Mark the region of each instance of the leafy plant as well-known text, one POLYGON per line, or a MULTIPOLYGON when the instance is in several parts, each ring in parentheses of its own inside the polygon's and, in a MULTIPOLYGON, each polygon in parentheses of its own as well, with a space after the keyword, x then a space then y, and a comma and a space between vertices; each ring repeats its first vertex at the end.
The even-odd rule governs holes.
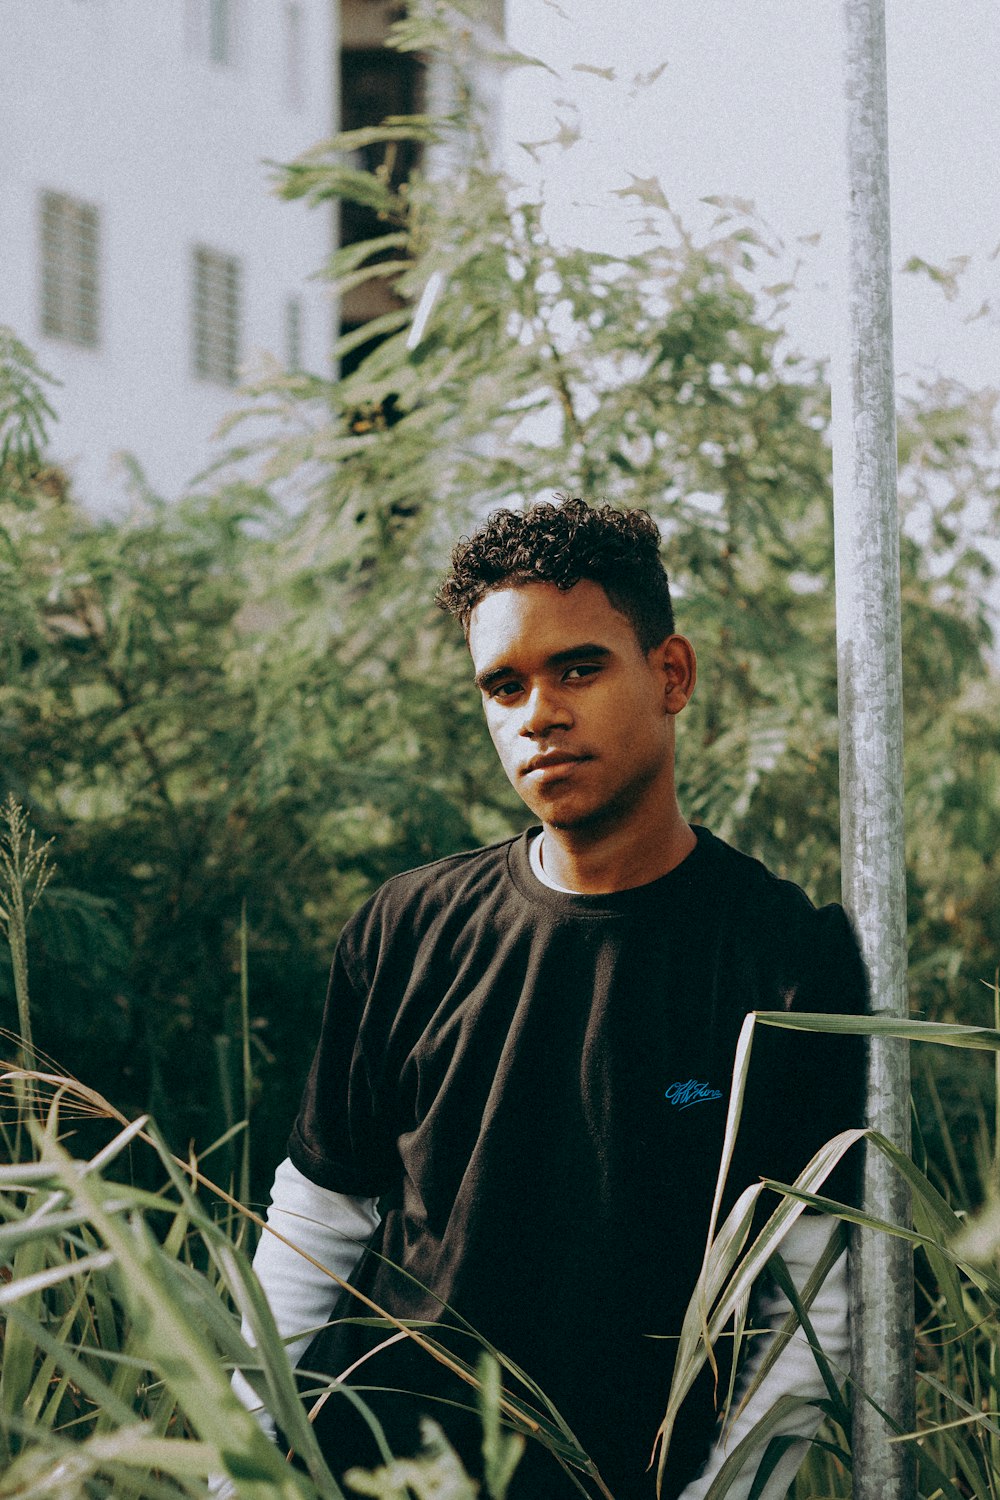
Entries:
MULTIPOLYGON (((365 134, 388 154, 407 138, 427 150, 428 171, 398 186, 388 168, 344 174, 352 136, 320 145, 279 177, 285 194, 313 202, 379 193, 380 235, 337 252, 328 269, 334 291, 372 275, 391 281, 401 305, 384 323, 344 336, 339 357, 358 363, 336 381, 305 372, 278 376, 248 392, 248 413, 283 424, 279 441, 236 423, 232 460, 171 507, 139 487, 126 520, 92 520, 46 479, 0 506, 0 791, 14 791, 44 835, 58 834, 64 884, 37 906, 34 987, 38 1044, 77 1065, 129 1112, 152 1109, 174 1149, 217 1140, 238 1121, 243 1064, 229 1045, 239 1014, 240 910, 253 967, 254 1195, 261 1195, 295 1108, 334 941, 347 914, 391 873, 518 830, 526 815, 494 763, 460 635, 431 605, 453 539, 494 503, 518 504, 564 490, 650 508, 662 527, 681 625, 700 649, 701 684, 680 728, 679 773, 684 810, 826 900, 837 897, 837 754, 828 395, 822 371, 790 354, 759 283, 772 251, 761 230, 722 206, 716 231, 696 243, 650 181, 622 188, 650 220, 650 248, 641 254, 597 255, 552 241, 542 205, 489 167, 459 78, 452 116, 396 119, 365 134), (59 1004, 70 983, 80 1003, 59 1004)), ((976 506, 996 520, 995 406, 987 399, 936 386, 917 392, 901 411, 901 495, 908 526, 926 525, 919 545, 907 534, 903 553, 910 915, 915 1006, 926 1015, 977 1020, 969 978, 988 969, 999 942, 996 869, 983 855, 1000 833, 1000 718, 981 593, 987 558, 961 543, 960 517, 976 506)), ((442 18, 417 6, 395 38, 411 50, 439 46, 442 18)), ((0 968, 0 1003, 14 1021, 13 976, 0 968)), ((441 66, 475 50, 468 26, 441 66)), ((243 1170, 232 1143, 221 1175, 243 1170)), ((949 1104, 962 1080, 940 1078, 949 1104)))
POLYGON ((40 469, 47 440, 47 424, 55 415, 46 395, 46 388, 55 382, 39 366, 34 356, 9 327, 0 325, 0 491, 6 499, 17 500, 25 483, 40 469))
MULTIPOLYGON (((8 1092, 17 1106, 10 1165, 0 1167, 0 1299, 7 1323, 0 1344, 0 1449, 6 1462, 0 1494, 148 1497, 205 1492, 199 1481, 230 1481, 245 1495, 343 1498, 314 1437, 309 1404, 347 1391, 338 1378, 302 1370, 302 1393, 244 1249, 248 1227, 278 1233, 203 1174, 197 1158, 175 1158, 147 1115, 130 1121, 108 1100, 67 1074, 25 1065, 0 1071, 0 1101, 8 1092), (244 1373, 278 1423, 299 1467, 291 1467, 230 1389, 227 1370, 244 1373), (89 1161, 70 1155, 63 1143, 65 1125, 83 1113, 116 1127, 111 1139, 89 1161), (156 1192, 135 1185, 115 1170, 139 1143, 147 1149, 164 1181, 156 1192), (209 1211, 212 1203, 225 1205, 221 1220, 209 1211), (252 1340, 242 1336, 240 1314, 252 1340)), ((476 1365, 446 1350, 430 1327, 398 1322, 357 1290, 365 1312, 395 1337, 409 1337, 466 1381, 483 1425, 484 1494, 491 1500, 503 1500, 529 1433, 552 1449, 565 1468, 589 1475, 602 1495, 608 1492, 556 1409, 529 1377, 465 1325, 479 1355, 476 1365), (502 1386, 501 1370, 521 1394, 513 1395, 502 1386)), ((383 1452, 385 1467, 371 1474, 352 1470, 351 1485, 362 1493, 405 1498, 406 1487, 448 1500, 465 1500, 477 1491, 438 1428, 428 1425, 424 1452, 403 1464, 394 1459, 364 1398, 352 1390, 349 1398, 365 1415, 383 1452)), ((7 936, 11 946, 25 947, 25 916, 47 870, 22 811, 12 800, 8 809, 7 936)))

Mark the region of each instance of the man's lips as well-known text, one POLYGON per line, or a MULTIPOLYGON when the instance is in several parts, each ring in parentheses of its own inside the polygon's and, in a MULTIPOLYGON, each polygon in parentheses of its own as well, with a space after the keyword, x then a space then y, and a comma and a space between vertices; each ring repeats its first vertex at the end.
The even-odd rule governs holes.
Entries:
POLYGON ((563 751, 551 751, 542 753, 534 757, 522 767, 521 774, 544 773, 548 771, 553 771, 590 760, 590 756, 582 754, 578 755, 563 751))

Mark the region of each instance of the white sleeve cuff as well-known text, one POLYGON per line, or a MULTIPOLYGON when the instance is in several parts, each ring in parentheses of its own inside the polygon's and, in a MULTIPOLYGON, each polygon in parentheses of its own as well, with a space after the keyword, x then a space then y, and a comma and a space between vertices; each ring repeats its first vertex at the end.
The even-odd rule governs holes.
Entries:
MULTIPOLYGON (((729 1455, 784 1394, 808 1400, 821 1399, 828 1394, 813 1352, 801 1327, 790 1338, 762 1382, 733 1421, 719 1435, 700 1476, 685 1487, 679 1500, 703 1500, 729 1455)), ((776 1436, 798 1436, 802 1441, 792 1443, 780 1459, 762 1491, 760 1500, 782 1500, 808 1450, 809 1441, 819 1426, 823 1415, 815 1406, 801 1406, 780 1421, 759 1444, 752 1445, 738 1476, 727 1491, 727 1500, 747 1500, 762 1456, 769 1442, 776 1436)), ((848 1373, 849 1345, 847 1259, 845 1252, 835 1262, 810 1305, 809 1318, 818 1342, 832 1369, 842 1378, 848 1373)), ((824 1215, 803 1214, 790 1228, 779 1249, 797 1291, 801 1293, 836 1229, 824 1215)), ((770 1330, 756 1338, 740 1369, 734 1399, 735 1410, 765 1360, 777 1332, 792 1308, 782 1291, 771 1286, 755 1303, 754 1326, 770 1330)))
MULTIPOLYGON (((265 1228, 252 1263, 294 1367, 318 1329, 327 1321, 342 1288, 326 1271, 347 1282, 379 1221, 374 1199, 354 1197, 317 1186, 304 1176, 287 1157, 277 1168, 266 1223, 292 1243, 287 1244, 265 1228), (300 1249, 319 1264, 315 1265, 298 1253, 300 1249)), ((268 1435, 274 1437, 275 1424, 245 1376, 237 1370, 231 1379, 234 1392, 246 1408, 253 1412, 268 1435)), ((246 1318, 241 1326, 244 1337, 252 1344, 254 1340, 246 1318)))

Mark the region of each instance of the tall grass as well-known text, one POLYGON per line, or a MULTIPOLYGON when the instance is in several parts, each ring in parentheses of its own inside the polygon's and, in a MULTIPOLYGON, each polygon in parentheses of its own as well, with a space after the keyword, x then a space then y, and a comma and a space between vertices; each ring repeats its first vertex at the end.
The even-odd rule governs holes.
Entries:
MULTIPOLYGON (((248 1246, 264 1222, 233 1194, 210 1181, 197 1161, 175 1159, 148 1116, 130 1122, 110 1102, 66 1073, 40 1066, 30 1038, 26 925, 49 872, 44 850, 37 849, 19 807, 5 807, 6 835, 0 835, 0 912, 15 961, 21 1036, 6 1035, 17 1048, 16 1062, 0 1067, 0 1100, 9 1095, 14 1119, 2 1121, 9 1163, 0 1166, 0 1311, 3 1315, 0 1374, 0 1496, 114 1497, 124 1500, 207 1494, 208 1480, 228 1478, 246 1499, 342 1500, 343 1491, 323 1458, 270 1309, 250 1265, 248 1246), (300 1467, 293 1467, 233 1395, 228 1376, 241 1369, 277 1421, 300 1467), (104 1119, 112 1130, 107 1144, 86 1161, 66 1149, 65 1132, 81 1117, 104 1119), (130 1184, 129 1155, 139 1149, 154 1154, 164 1185, 155 1193, 130 1184), (241 1334, 241 1318, 250 1326, 252 1345, 241 1334)), ((388 1334, 411 1337, 468 1384, 470 1407, 481 1415, 485 1495, 503 1500, 528 1434, 544 1442, 585 1493, 609 1494, 563 1419, 531 1379, 471 1329, 471 1359, 453 1356, 421 1325, 402 1325, 365 1297, 363 1312, 385 1322, 388 1334)), ((424 1454, 403 1464, 394 1460, 361 1397, 349 1396, 367 1414, 386 1463, 374 1473, 351 1471, 352 1489, 391 1500, 425 1494, 439 1500, 473 1500, 475 1488, 436 1423, 426 1423, 424 1454)), ((243 1107, 252 1094, 245 917, 241 928, 240 1015, 243 1107)), ((316 1403, 343 1389, 335 1378, 304 1372, 316 1403)), ((245 1130, 238 1188, 246 1195, 250 1164, 245 1130)), ((242 1123, 234 1120, 216 1147, 227 1142, 242 1123)))
MULTIPOLYGON (((32 1033, 28 976, 27 927, 29 920, 53 873, 48 855, 49 843, 38 846, 24 811, 10 793, 0 813, 0 926, 10 947, 19 1028, 22 1065, 27 1068, 32 1046, 32 1033)), ((30 1103, 30 1085, 22 1079, 17 1087, 30 1103)))
MULTIPOLYGON (((342 1500, 343 1491, 323 1459, 280 1337, 249 1262, 249 1246, 262 1223, 234 1193, 211 1184, 199 1162, 174 1159, 150 1118, 129 1121, 99 1095, 58 1070, 38 1066, 30 1044, 25 926, 47 876, 47 862, 11 803, 0 873, 0 912, 21 974, 19 1056, 2 1074, 16 1111, 5 1138, 10 1160, 0 1168, 0 1304, 5 1319, 0 1376, 0 1496, 141 1500, 206 1495, 209 1476, 226 1476, 248 1500, 342 1500), (239 1367, 277 1419, 301 1465, 292 1467, 231 1393, 227 1373, 239 1367), (81 1113, 108 1120, 110 1139, 85 1161, 67 1150, 66 1132, 81 1113), (157 1193, 130 1185, 129 1156, 137 1150, 153 1153, 163 1181, 157 1193), (252 1347, 239 1330, 243 1317, 251 1329, 252 1347)), ((917 1430, 891 1439, 914 1445, 924 1500, 1000 1499, 1000 1220, 996 1120, 983 1118, 978 1181, 953 1181, 960 1157, 940 1111, 944 1162, 912 1161, 869 1132, 870 1148, 884 1152, 912 1189, 913 1225, 890 1225, 822 1195, 824 1181, 861 1132, 844 1132, 821 1150, 794 1184, 762 1183, 747 1190, 719 1223, 726 1172, 732 1157, 755 1030, 761 1024, 880 1034, 992 1053, 1000 1069, 1000 989, 994 986, 995 1028, 780 1013, 749 1016, 740 1041, 711 1230, 700 1275, 688 1308, 658 1444, 661 1471, 684 1397, 721 1338, 746 1339, 749 1288, 768 1262, 781 1278, 780 1246, 805 1207, 906 1239, 915 1249, 919 1285, 917 1430), (775 1206, 760 1231, 750 1236, 761 1194, 772 1193, 775 1206)), ((503 1500, 526 1438, 545 1442, 584 1494, 610 1494, 559 1413, 527 1376, 469 1329, 474 1356, 460 1361, 436 1344, 432 1329, 386 1321, 387 1333, 413 1338, 465 1380, 482 1419, 485 1491, 490 1500, 503 1500)), ((438 1426, 427 1423, 425 1452, 416 1460, 395 1460, 382 1443, 383 1468, 348 1476, 353 1492, 392 1499, 472 1500, 475 1490, 438 1426)), ((816 1345, 826 1419, 795 1484, 799 1500, 851 1495, 850 1406, 871 1396, 846 1384, 816 1345)), ((792 1312, 757 1380, 763 1379, 787 1337, 813 1338, 808 1309, 823 1274, 840 1247, 836 1239, 800 1297, 787 1281, 792 1312)), ((746 1442, 767 1440, 795 1398, 784 1398, 746 1442)), ((738 1449, 709 1492, 712 1500, 726 1496, 743 1455, 738 1449)), ((239 1007, 244 1038, 248 1021, 246 947, 243 940, 239 1007)), ((240 1061, 244 1112, 253 1086, 246 1046, 240 1061)), ((316 1376, 309 1399, 337 1394, 337 1381, 316 1376)), ((249 1150, 245 1130, 236 1186, 245 1197, 249 1150)), ((774 1435, 761 1474, 788 1440, 774 1435)))
MULTIPOLYGON (((11 1267, 0 1297, 7 1322, 0 1379, 0 1428, 4 1449, 0 1495, 150 1496, 204 1493, 209 1475, 228 1475, 246 1497, 322 1497, 337 1500, 344 1494, 322 1458, 279 1335, 246 1255, 208 1210, 193 1184, 207 1185, 197 1166, 176 1163, 148 1118, 123 1125, 104 1149, 88 1161, 74 1160, 59 1140, 69 1100, 103 1113, 111 1107, 70 1079, 34 1071, 35 1099, 50 1094, 43 1119, 31 1121, 32 1159, 0 1168, 0 1259, 11 1267), (275 1416, 306 1472, 291 1467, 231 1392, 227 1370, 242 1369, 275 1416), (156 1194, 113 1181, 114 1167, 138 1141, 155 1153, 164 1171, 164 1189, 156 1194), (238 1313, 249 1319, 255 1347, 251 1349, 240 1333, 238 1313)), ((520 1444, 499 1430, 500 1378, 481 1368, 473 1377, 480 1388, 496 1500, 501 1500, 520 1444)), ((439 1474, 447 1466, 469 1486, 440 1435, 431 1431, 429 1452, 413 1472, 439 1474)), ((385 1476, 359 1478, 373 1495, 385 1476)))
MULTIPOLYGON (((265 1299, 242 1247, 239 1219, 263 1229, 262 1221, 204 1175, 197 1162, 174 1159, 148 1116, 128 1123, 100 1096, 68 1076, 34 1069, 29 1073, 37 1115, 28 1120, 31 1158, 0 1169, 0 1262, 11 1270, 0 1290, 0 1306, 7 1319, 0 1384, 0 1429, 5 1465, 0 1495, 202 1495, 207 1477, 229 1475, 244 1496, 342 1497, 312 1434, 310 1407, 345 1389, 332 1376, 299 1371, 308 1386, 305 1406, 265 1299), (227 1373, 240 1368, 274 1416, 306 1472, 291 1468, 231 1393, 227 1373), (59 1134, 80 1111, 114 1121, 118 1128, 106 1147, 86 1162, 72 1158, 59 1134), (157 1194, 112 1179, 114 1170, 137 1144, 153 1152, 162 1167, 165 1187, 157 1194), (204 1202, 205 1193, 224 1204, 226 1217, 216 1220, 204 1202), (240 1316, 250 1322, 252 1348, 240 1333, 240 1316)), ((478 1356, 467 1362, 449 1353, 423 1324, 400 1324, 363 1296, 366 1312, 392 1335, 411 1337, 470 1386, 469 1407, 481 1416, 485 1496, 503 1500, 527 1434, 544 1443, 586 1494, 609 1493, 558 1412, 528 1376, 469 1328, 478 1356)), ((386 1467, 372 1475, 351 1471, 358 1492, 400 1499, 412 1491, 444 1500, 471 1500, 471 1482, 434 1422, 427 1424, 427 1453, 407 1463, 395 1462, 362 1398, 352 1393, 380 1442, 386 1467)), ((7 1069, 0 1086, 24 1081, 22 1069, 7 1069)))
MULTIPOLYGON (((746 1334, 741 1321, 750 1284, 776 1251, 796 1216, 808 1206, 850 1224, 902 1238, 914 1246, 921 1308, 915 1333, 917 1352, 917 1426, 913 1432, 894 1432, 887 1440, 914 1446, 920 1496, 935 1500, 1000 1500, 1000 1225, 995 1134, 989 1152, 980 1152, 980 1181, 964 1185, 964 1204, 951 1185, 941 1192, 928 1174, 942 1177, 941 1166, 922 1161, 923 1169, 875 1131, 849 1131, 826 1144, 793 1185, 766 1181, 742 1193, 724 1223, 713 1227, 702 1270, 685 1319, 671 1393, 661 1431, 661 1468, 680 1404, 701 1368, 713 1359, 713 1344, 729 1328, 739 1342, 746 1334), (891 1224, 822 1195, 819 1189, 842 1155, 863 1134, 908 1183, 912 1197, 912 1225, 891 1224), (776 1207, 752 1242, 748 1243, 757 1200, 764 1191, 778 1195, 776 1207)), ((1000 1069, 1000 989, 994 985, 994 1028, 869 1017, 758 1013, 747 1018, 739 1044, 723 1160, 715 1199, 718 1207, 736 1134, 755 1027, 761 1024, 830 1033, 880 1035, 992 1054, 1000 1069)), ((855 1402, 875 1398, 848 1380, 845 1401, 840 1395, 841 1372, 832 1370, 808 1328, 808 1308, 820 1278, 816 1275, 799 1300, 788 1286, 793 1309, 779 1337, 808 1336, 829 1395, 817 1404, 827 1419, 795 1483, 797 1500, 851 1495, 850 1411, 855 1402)), ((722 1500, 736 1476, 738 1453, 709 1490, 709 1500, 722 1500)), ((747 1440, 747 1447, 765 1436, 783 1413, 773 1410, 747 1440)), ((946 1159, 957 1164, 958 1156, 943 1115, 940 1122, 946 1159)), ((785 1439, 776 1438, 765 1465, 780 1455, 785 1439)), ((748 1400, 768 1371, 766 1365, 744 1398, 748 1400)))

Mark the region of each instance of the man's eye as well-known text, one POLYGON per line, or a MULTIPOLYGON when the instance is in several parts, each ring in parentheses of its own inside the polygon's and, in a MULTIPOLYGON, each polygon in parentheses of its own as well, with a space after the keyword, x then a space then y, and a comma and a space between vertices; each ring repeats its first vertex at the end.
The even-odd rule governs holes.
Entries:
POLYGON ((565 678, 569 680, 579 680, 583 678, 591 676, 599 671, 599 665, 592 663, 586 664, 578 664, 569 668, 565 674, 565 678))
POLYGON ((495 699, 509 697, 520 691, 520 684, 515 681, 510 681, 494 686, 490 692, 490 696, 495 699))

